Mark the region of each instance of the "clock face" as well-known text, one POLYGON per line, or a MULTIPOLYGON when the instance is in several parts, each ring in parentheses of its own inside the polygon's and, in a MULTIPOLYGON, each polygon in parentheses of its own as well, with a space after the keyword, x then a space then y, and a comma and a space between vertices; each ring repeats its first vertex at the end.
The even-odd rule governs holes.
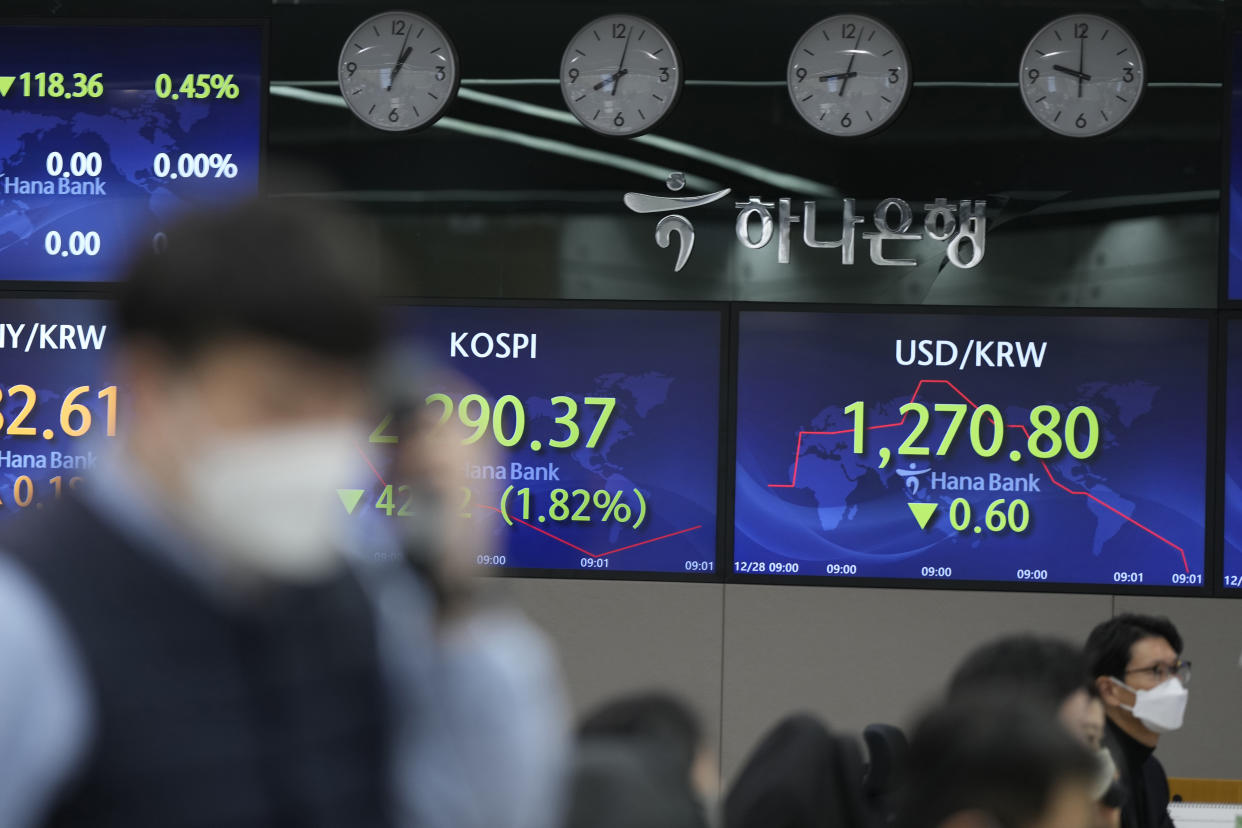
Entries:
POLYGON ((835 136, 862 136, 878 130, 898 115, 909 93, 911 81, 909 60, 901 41, 891 29, 873 18, 847 13, 827 18, 809 29, 796 44, 788 62, 787 83, 792 101, 799 114, 816 129, 835 136))
POLYGON ((394 11, 377 15, 361 23, 345 42, 341 52, 338 76, 342 95, 354 113, 370 126, 389 131, 408 131, 427 127, 436 121, 456 95, 460 78, 460 71, 455 51, 447 36, 434 22, 418 14, 394 11))
POLYGON ((1033 116, 1047 128, 1062 135, 1084 137, 1099 135, 1115 129, 1131 114, 1141 96, 1145 83, 1143 58, 1137 43, 1126 30, 1114 21, 1096 15, 1078 14, 1060 18, 1048 24, 1030 42, 1021 61, 1020 82, 1024 102, 1033 116))
POLYGON ((670 112, 682 87, 682 69, 677 51, 668 36, 651 21, 631 15, 609 15, 591 22, 581 29, 570 42, 561 61, 560 84, 568 109, 587 127, 605 135, 631 137, 650 130, 670 112))

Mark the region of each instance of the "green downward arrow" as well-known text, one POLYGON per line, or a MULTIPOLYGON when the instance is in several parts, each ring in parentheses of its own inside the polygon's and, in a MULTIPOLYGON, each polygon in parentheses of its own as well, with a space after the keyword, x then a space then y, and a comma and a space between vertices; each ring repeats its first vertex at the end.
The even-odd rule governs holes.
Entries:
POLYGON ((938 507, 938 503, 928 503, 910 502, 908 505, 921 529, 925 530, 928 524, 934 515, 938 507))
POLYGON ((353 514, 365 490, 361 489, 337 489, 338 496, 349 514, 353 514))
POLYGON ((14 76, 0 76, 0 97, 5 97, 16 79, 14 76))

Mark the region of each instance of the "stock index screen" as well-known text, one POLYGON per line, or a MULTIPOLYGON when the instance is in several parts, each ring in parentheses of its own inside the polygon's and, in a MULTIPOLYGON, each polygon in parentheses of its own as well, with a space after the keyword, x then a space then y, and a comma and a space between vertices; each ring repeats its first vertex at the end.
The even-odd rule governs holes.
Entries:
POLYGON ((1066 585, 1179 590, 1204 587, 1210 330, 1207 318, 742 311, 739 320, 737 459, 733 574, 743 576, 1066 585))
MULTIPOLYGON (((461 453, 446 471, 457 495, 456 520, 479 528, 485 541, 471 559, 480 569, 606 573, 662 573, 709 579, 717 573, 717 511, 719 476, 723 312, 673 309, 419 306, 392 309, 397 335, 438 366, 416 396, 461 453)), ((365 449, 372 468, 370 475, 339 491, 343 507, 356 519, 416 517, 408 488, 385 477, 399 438, 386 421, 378 424, 365 449)))
POLYGON ((164 229, 181 209, 241 199, 258 194, 262 138, 265 29, 262 25, 130 25, 104 24, 0 25, 0 280, 67 281, 115 281, 135 245, 149 244, 158 249, 169 242, 164 229))

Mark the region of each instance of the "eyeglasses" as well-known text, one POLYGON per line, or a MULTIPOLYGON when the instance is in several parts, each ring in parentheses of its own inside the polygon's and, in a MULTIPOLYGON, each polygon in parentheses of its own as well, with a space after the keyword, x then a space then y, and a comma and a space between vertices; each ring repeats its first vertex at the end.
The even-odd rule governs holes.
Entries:
POLYGON ((1191 678, 1191 661, 1179 661, 1172 665, 1160 663, 1147 667, 1127 670, 1126 675, 1134 673, 1144 673, 1150 675, 1158 683, 1162 683, 1173 677, 1177 677, 1183 685, 1188 685, 1191 678))

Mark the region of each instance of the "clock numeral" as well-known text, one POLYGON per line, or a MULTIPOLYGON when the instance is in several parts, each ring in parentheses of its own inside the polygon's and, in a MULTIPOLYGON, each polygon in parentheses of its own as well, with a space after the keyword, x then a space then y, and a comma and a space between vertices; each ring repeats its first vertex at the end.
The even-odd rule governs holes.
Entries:
POLYGON ((388 118, 389 122, 396 123, 399 119, 399 114, 398 109, 394 108, 389 111, 388 118))
POLYGON ((570 81, 576 83, 580 76, 580 71, 576 68, 571 68, 568 72, 568 77, 570 81))
POLYGON ((1088 125, 1084 115, 1081 113, 1075 121, 1075 126, 1081 129, 1086 127, 1088 125))
POLYGON ((890 68, 889 73, 888 82, 891 84, 895 84, 900 81, 899 68, 890 68))
POLYGON ((841 118, 840 124, 842 127, 847 129, 851 127, 853 122, 849 112, 848 112, 841 118))
POLYGON ((618 112, 613 120, 614 125, 619 128, 624 126, 625 122, 622 113, 618 112))
POLYGON ((1129 66, 1126 66, 1122 68, 1123 82, 1130 83, 1134 81, 1134 75, 1133 68, 1129 66))
POLYGON ((441 65, 436 67, 436 71, 434 77, 436 81, 441 81, 445 80, 446 76, 446 67, 441 65))
POLYGON ((396 36, 405 36, 407 27, 406 21, 399 19, 392 20, 391 33, 396 36))
POLYGON ((1074 38, 1081 39, 1086 39, 1088 36, 1088 24, 1084 22, 1085 23, 1074 23, 1074 38))
POLYGON ((625 39, 627 32, 627 26, 623 23, 612 23, 612 37, 615 39, 625 39))
POLYGON ((1028 70, 1027 74, 1032 84, 1036 82, 1040 76, 1039 70, 1035 68, 1032 68, 1028 70))
POLYGON ((796 79, 800 82, 805 80, 807 75, 807 70, 803 67, 798 67, 795 72, 796 79))
POLYGON ((857 34, 856 23, 848 22, 842 24, 842 37, 848 39, 856 38, 857 34))
POLYGON ((668 82, 670 79, 670 74, 669 67, 659 67, 659 82, 668 82))
POLYGON ((348 72, 351 79, 355 73, 357 69, 357 64, 354 62, 348 62, 345 67, 348 72))

